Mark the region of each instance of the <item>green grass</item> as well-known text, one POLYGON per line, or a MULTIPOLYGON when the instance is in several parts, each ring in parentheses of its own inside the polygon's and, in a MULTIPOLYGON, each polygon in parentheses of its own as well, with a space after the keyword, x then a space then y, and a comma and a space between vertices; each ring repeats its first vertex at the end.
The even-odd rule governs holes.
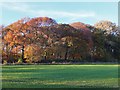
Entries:
POLYGON ((85 88, 89 87, 93 88, 94 87, 98 87, 102 88, 105 87, 105 88, 109 87, 111 88, 118 87, 118 65, 3 65, 2 68, 2 87, 5 88, 78 88, 80 87, 85 88))

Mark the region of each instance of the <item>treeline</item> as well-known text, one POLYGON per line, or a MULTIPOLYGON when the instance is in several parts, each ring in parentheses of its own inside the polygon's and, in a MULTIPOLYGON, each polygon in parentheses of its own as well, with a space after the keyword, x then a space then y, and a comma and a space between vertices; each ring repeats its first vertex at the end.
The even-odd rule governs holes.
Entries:
POLYGON ((49 63, 62 62, 60 63, 69 62, 118 62, 120 59, 120 33, 117 25, 116 24, 109 21, 101 21, 97 23, 93 26, 79 22, 74 23, 70 24, 58 24, 54 19, 46 17, 39 17, 37 18, 24 18, 13 23, 7 26, 3 26, 3 24, 0 28, 0 34, 2 47, 0 48, 2 51, 2 63, 49 63))

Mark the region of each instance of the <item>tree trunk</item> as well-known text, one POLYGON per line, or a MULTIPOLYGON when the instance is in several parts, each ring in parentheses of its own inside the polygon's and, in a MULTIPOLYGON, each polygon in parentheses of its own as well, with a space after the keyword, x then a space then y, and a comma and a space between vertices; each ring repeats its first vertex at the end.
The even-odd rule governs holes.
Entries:
POLYGON ((6 49, 7 59, 7 63, 10 63, 9 58, 9 50, 8 52, 9 48, 8 50, 8 44, 6 44, 6 49))
POLYGON ((24 44, 22 47, 22 57, 23 63, 25 63, 24 54, 24 44))
POLYGON ((66 47, 65 58, 65 60, 67 60, 68 52, 68 47, 66 47))
POLYGON ((46 56, 44 56, 45 61, 46 60, 46 56))

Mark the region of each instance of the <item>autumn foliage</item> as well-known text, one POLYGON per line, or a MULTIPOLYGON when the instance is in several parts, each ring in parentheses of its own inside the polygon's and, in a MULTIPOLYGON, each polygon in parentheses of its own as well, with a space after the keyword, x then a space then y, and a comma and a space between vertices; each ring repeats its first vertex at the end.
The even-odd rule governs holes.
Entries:
POLYGON ((119 48, 120 40, 120 34, 117 26, 113 23, 109 21, 107 22, 105 21, 95 24, 95 26, 88 25, 80 22, 78 22, 70 24, 58 24, 54 19, 46 17, 38 17, 36 18, 24 18, 17 21, 5 27, 3 26, 0 27, 0 33, 2 44, 2 49, 1 47, 2 53, 2 62, 5 63, 43 63, 50 62, 48 63, 57 62, 81 62, 88 61, 86 62, 109 61, 116 61, 120 59, 120 46, 119 48), (106 30, 105 26, 106 27, 108 28, 106 30))

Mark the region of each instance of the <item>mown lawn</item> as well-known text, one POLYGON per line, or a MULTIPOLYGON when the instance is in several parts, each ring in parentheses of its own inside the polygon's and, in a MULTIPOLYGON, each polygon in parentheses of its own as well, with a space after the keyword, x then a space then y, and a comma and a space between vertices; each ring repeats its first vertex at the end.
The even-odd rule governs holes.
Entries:
POLYGON ((115 88, 113 87, 118 87, 118 65, 3 65, 2 68, 2 87, 5 88, 80 88, 92 87, 90 88, 97 87, 110 87, 115 88))

